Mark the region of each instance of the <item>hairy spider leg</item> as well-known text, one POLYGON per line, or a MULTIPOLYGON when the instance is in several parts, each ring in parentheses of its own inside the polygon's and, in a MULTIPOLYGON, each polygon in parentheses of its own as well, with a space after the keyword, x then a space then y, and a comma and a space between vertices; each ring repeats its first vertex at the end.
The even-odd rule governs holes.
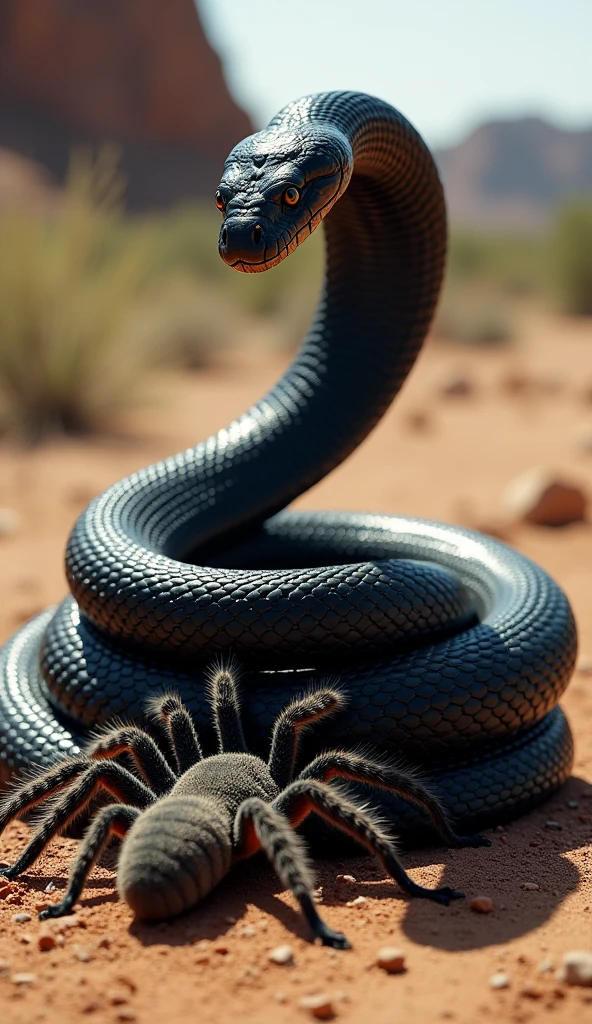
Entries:
POLYGON ((209 669, 207 675, 209 701, 214 715, 214 722, 218 738, 218 753, 233 752, 249 753, 243 731, 238 690, 239 670, 237 662, 232 658, 214 664, 209 669))
POLYGON ((149 700, 146 706, 148 712, 153 717, 161 720, 165 726, 171 741, 177 767, 178 773, 183 774, 191 767, 203 759, 203 755, 198 736, 191 717, 178 695, 174 693, 167 692, 149 700))
POLYGON ((373 760, 362 754, 354 752, 329 751, 314 759, 298 776, 298 780, 314 780, 327 783, 332 778, 345 778, 393 792, 423 808, 427 813, 432 823, 440 835, 449 845, 456 848, 490 846, 492 842, 483 835, 467 836, 459 836, 452 829, 447 819, 445 811, 441 803, 418 778, 412 770, 403 769, 373 760))
MULTIPOLYGON (((0 874, 13 878, 19 875, 31 865, 54 836, 58 833, 85 808, 100 787, 106 788, 119 802, 145 809, 156 800, 155 794, 129 771, 116 762, 86 762, 84 771, 72 783, 63 795, 50 804, 49 808, 38 829, 14 864, 6 868, 0 868, 0 874)), ((44 792, 46 796, 55 791, 55 786, 44 792)), ((37 781, 42 784, 43 777, 37 781)))
POLYGON ((123 838, 140 813, 140 809, 122 804, 115 804, 101 809, 90 825, 81 841, 77 856, 71 867, 68 887, 62 900, 39 913, 39 919, 57 918, 70 913, 74 905, 78 901, 91 870, 97 862, 112 836, 123 838))
POLYGON ((268 763, 269 772, 281 790, 293 779, 300 736, 302 729, 319 719, 335 712, 345 706, 345 698, 339 691, 331 689, 321 689, 297 698, 284 708, 277 717, 273 727, 271 748, 268 763))
POLYGON ((449 887, 431 889, 420 886, 408 876, 398 859, 393 841, 374 817, 342 793, 314 780, 305 779, 295 781, 272 802, 272 807, 287 817, 293 828, 297 827, 309 813, 314 812, 355 839, 376 856, 386 870, 405 892, 415 897, 429 899, 447 906, 450 900, 463 898, 464 894, 449 887))
POLYGON ((301 839, 292 830, 286 817, 259 798, 255 797, 244 801, 239 808, 234 825, 234 837, 235 855, 237 859, 250 856, 260 849, 264 851, 283 884, 293 893, 315 937, 319 938, 323 944, 336 948, 350 948, 349 942, 343 934, 333 931, 323 920, 318 912, 312 896, 313 883, 308 865, 306 852, 301 839))
POLYGON ((153 738, 145 731, 134 725, 126 725, 118 728, 107 730, 92 741, 86 749, 86 755, 96 760, 113 758, 123 753, 127 753, 132 757, 137 769, 151 790, 159 796, 166 795, 176 783, 177 778, 153 738))

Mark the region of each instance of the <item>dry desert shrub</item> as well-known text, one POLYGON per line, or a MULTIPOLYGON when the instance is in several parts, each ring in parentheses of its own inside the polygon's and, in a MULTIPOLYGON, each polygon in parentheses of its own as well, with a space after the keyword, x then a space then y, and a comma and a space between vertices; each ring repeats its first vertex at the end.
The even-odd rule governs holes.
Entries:
POLYGON ((107 416, 126 402, 145 359, 124 340, 125 317, 149 278, 150 261, 142 229, 117 234, 121 186, 113 156, 105 150, 94 163, 81 153, 73 159, 63 201, 57 210, 45 215, 26 210, 2 213, 0 225, 0 400, 5 428, 29 440, 37 440, 53 432, 82 433, 95 430, 107 416))

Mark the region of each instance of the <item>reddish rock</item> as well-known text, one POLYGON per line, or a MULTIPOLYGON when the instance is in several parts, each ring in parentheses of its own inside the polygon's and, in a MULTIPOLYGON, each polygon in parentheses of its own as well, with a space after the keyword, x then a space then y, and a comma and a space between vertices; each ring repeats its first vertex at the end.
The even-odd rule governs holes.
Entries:
POLYGON ((509 485, 504 496, 504 503, 506 514, 515 520, 546 526, 561 526, 586 519, 588 499, 585 492, 579 485, 552 472, 541 468, 534 468, 522 474, 509 485))
POLYGON ((205 36, 194 0, 141 0, 121 0, 117 3, 64 3, 59 0, 3 0, 0 12, 0 144, 47 164, 53 172, 63 174, 69 149, 75 142, 113 140, 123 144, 123 166, 128 176, 131 203, 147 205, 152 201, 174 201, 189 189, 190 173, 197 174, 194 194, 214 189, 216 176, 231 146, 253 130, 248 118, 231 97, 225 82, 220 61, 205 36))

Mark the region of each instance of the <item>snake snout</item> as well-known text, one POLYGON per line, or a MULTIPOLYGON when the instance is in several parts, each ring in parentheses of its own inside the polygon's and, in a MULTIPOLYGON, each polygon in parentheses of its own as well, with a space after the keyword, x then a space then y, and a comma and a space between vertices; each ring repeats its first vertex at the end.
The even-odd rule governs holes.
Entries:
POLYGON ((263 263, 266 244, 265 233, 260 223, 255 221, 251 218, 239 217, 228 217, 222 227, 219 240, 219 251, 222 258, 226 263, 233 265, 240 261, 251 264, 263 263))

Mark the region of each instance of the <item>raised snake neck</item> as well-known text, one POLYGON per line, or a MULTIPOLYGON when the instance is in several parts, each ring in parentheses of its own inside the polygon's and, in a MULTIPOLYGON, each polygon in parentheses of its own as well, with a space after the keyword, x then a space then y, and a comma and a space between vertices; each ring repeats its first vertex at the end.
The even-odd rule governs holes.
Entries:
POLYGON ((556 787, 570 770, 570 733, 558 711, 547 715, 569 679, 575 651, 574 623, 565 597, 543 572, 503 546, 463 531, 393 517, 274 514, 340 463, 372 429, 408 375, 428 328, 441 284, 446 248, 445 206, 433 158, 413 128, 389 105, 364 94, 341 92, 307 97, 283 109, 263 134, 241 143, 228 159, 226 178, 240 181, 227 209, 225 223, 242 231, 256 221, 263 222, 263 259, 271 264, 298 244, 326 214, 326 279, 314 323, 295 361, 266 397, 234 423, 203 443, 120 481, 93 502, 76 523, 67 548, 67 572, 72 595, 47 624, 29 627, 26 642, 7 649, 3 671, 30 678, 30 648, 37 646, 44 669, 38 692, 68 717, 59 727, 70 734, 122 712, 138 715, 143 698, 162 682, 177 686, 198 716, 203 712, 198 666, 220 652, 234 651, 252 672, 271 670, 244 687, 252 734, 261 742, 275 712, 301 682, 283 672, 300 667, 337 669, 351 694, 350 707, 332 735, 365 740, 449 771, 462 758, 472 772, 471 782, 457 775, 470 798, 462 807, 457 784, 441 784, 453 813, 467 821, 524 809, 556 787), (287 153, 297 163, 300 144, 313 166, 337 160, 333 195, 292 235, 284 214, 274 238, 261 183, 287 153), (502 776, 515 767, 514 794, 503 797, 502 776))

